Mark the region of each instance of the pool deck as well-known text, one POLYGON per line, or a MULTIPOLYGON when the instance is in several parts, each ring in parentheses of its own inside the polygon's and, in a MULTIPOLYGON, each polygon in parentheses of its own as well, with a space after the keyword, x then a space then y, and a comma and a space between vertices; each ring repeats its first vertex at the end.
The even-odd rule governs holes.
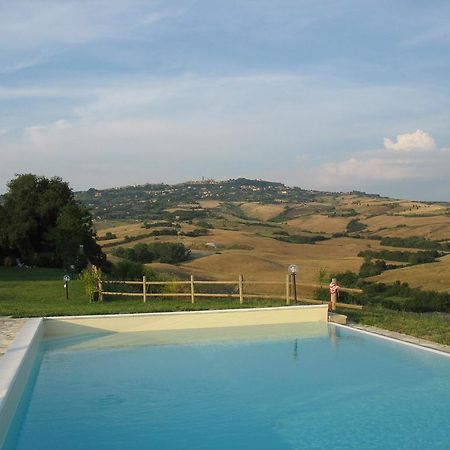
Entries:
POLYGON ((372 326, 364 325, 349 321, 345 326, 355 329, 364 331, 383 336, 401 341, 434 350, 450 354, 450 346, 445 345, 401 333, 380 328, 372 326))
POLYGON ((2 357, 10 346, 14 341, 17 335, 20 331, 28 319, 24 318, 15 318, 0 316, 0 357, 2 357))

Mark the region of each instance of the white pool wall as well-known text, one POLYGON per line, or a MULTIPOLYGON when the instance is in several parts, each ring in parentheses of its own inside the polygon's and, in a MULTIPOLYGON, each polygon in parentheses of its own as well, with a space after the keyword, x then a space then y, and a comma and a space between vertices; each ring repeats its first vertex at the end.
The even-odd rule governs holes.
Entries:
POLYGON ((0 360, 0 448, 2 447, 8 429, 11 423, 25 387, 34 362, 35 356, 44 333, 44 322, 42 318, 29 319, 25 324, 13 343, 0 360))
POLYGON ((216 310, 160 313, 116 315, 112 316, 83 316, 47 318, 45 322, 45 337, 53 337, 111 332, 113 333, 124 332, 153 331, 191 329, 218 328, 224 327, 279 324, 314 322, 328 322, 328 305, 308 305, 306 306, 293 306, 289 307, 224 310, 216 310))

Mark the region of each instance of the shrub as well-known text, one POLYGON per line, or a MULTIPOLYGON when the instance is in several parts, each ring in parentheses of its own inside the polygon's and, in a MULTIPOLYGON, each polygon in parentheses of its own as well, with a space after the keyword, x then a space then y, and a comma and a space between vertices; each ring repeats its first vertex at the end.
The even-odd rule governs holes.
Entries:
POLYGON ((203 228, 209 229, 213 229, 215 227, 212 224, 204 220, 201 220, 196 223, 198 227, 203 228))
POLYGON ((85 287, 85 291, 91 303, 93 303, 97 298, 99 281, 101 280, 102 274, 101 270, 96 268, 91 265, 86 268, 81 272, 79 277, 83 282, 85 287))
POLYGON ((194 237, 205 236, 209 234, 209 230, 205 228, 197 228, 192 231, 184 233, 184 235, 190 237, 194 237))
POLYGON ((349 221, 346 228, 349 233, 361 231, 368 227, 366 225, 362 223, 357 219, 353 219, 349 221))
POLYGON ((171 243, 155 242, 147 244, 140 243, 131 248, 127 248, 119 247, 113 250, 114 255, 134 262, 143 263, 150 263, 154 261, 159 261, 165 263, 177 263, 188 259, 191 251, 185 247, 182 243, 171 243))
POLYGON ((139 280, 148 273, 146 269, 143 264, 137 263, 126 259, 119 262, 113 266, 111 276, 116 279, 123 280, 139 280))

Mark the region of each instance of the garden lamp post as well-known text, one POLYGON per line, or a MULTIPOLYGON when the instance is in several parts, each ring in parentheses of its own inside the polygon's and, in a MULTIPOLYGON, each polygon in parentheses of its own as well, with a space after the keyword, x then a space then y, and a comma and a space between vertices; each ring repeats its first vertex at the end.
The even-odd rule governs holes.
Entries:
POLYGON ((64 275, 63 279, 64 281, 64 287, 66 296, 66 300, 70 299, 69 298, 69 286, 70 276, 68 275, 64 275))
POLYGON ((298 271, 298 266, 294 264, 290 264, 288 268, 288 273, 290 274, 291 278, 292 290, 293 288, 294 303, 297 303, 297 299, 296 280, 296 275, 298 271))

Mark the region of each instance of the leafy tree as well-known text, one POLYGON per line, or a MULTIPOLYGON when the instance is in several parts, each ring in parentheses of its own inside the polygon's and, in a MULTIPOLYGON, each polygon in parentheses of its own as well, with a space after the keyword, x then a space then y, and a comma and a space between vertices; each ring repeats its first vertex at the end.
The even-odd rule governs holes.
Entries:
POLYGON ((95 265, 102 265, 103 259, 100 248, 95 242, 94 238, 95 234, 93 230, 91 216, 86 208, 77 204, 67 204, 61 210, 54 227, 52 227, 45 237, 50 246, 54 251, 55 261, 58 266, 68 267, 70 264, 77 263, 82 266, 86 265, 84 260, 87 256, 95 265))
POLYGON ((148 275, 153 273, 152 271, 144 267, 142 264, 125 259, 125 260, 119 262, 113 266, 112 277, 121 280, 141 280, 143 275, 148 275))
POLYGON ((74 195, 68 184, 58 177, 49 179, 31 174, 23 174, 8 182, 8 190, 4 197, 4 204, 0 211, 0 222, 2 231, 0 233, 0 246, 14 256, 22 258, 30 263, 45 265, 61 266, 83 262, 80 253, 80 246, 83 246, 85 256, 95 264, 102 264, 106 258, 95 241, 95 233, 92 226, 92 220, 88 211, 75 200, 74 195))
POLYGON ((387 263, 383 260, 377 260, 373 262, 369 260, 370 261, 366 261, 361 265, 360 269, 359 276, 364 278, 381 274, 384 270, 388 270, 390 267, 385 264, 387 263))
POLYGON ((44 250, 44 241, 43 236, 56 221, 61 208, 73 200, 73 195, 68 185, 59 178, 49 179, 30 174, 19 175, 8 183, 8 191, 4 197, 4 213, 6 245, 17 252, 17 256, 29 257, 35 253, 39 253, 44 250))

